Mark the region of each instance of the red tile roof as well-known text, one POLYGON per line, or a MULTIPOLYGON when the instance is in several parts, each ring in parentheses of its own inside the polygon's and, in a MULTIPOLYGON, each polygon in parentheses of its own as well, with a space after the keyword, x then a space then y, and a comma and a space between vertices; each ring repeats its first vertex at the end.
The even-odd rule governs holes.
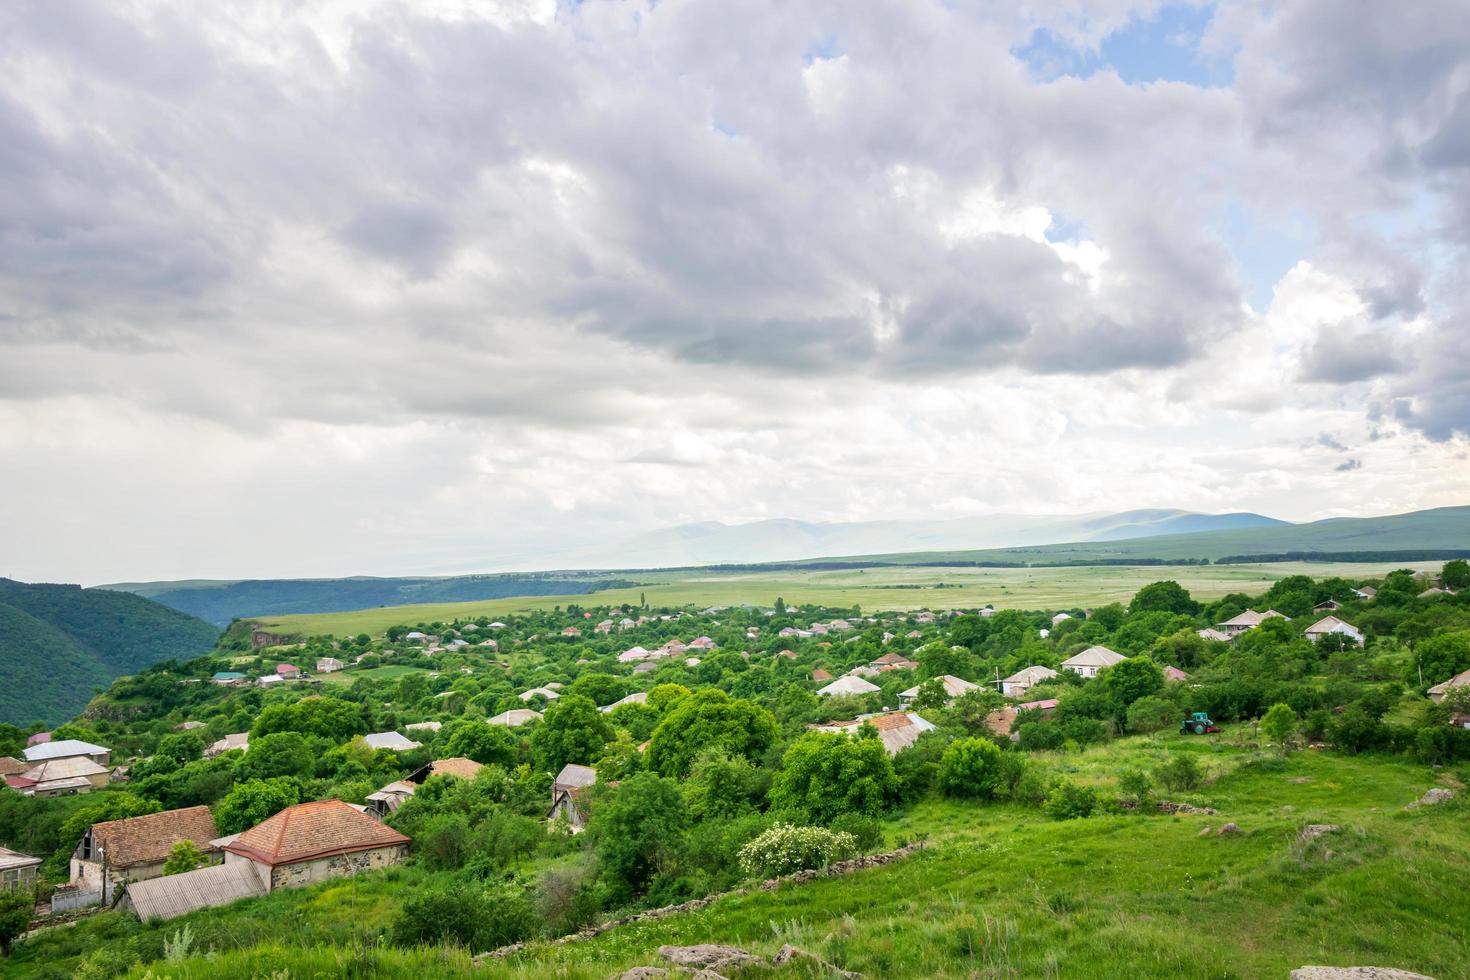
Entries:
POLYGON ((189 839, 207 854, 216 851, 210 842, 220 835, 208 806, 196 806, 94 824, 91 829, 93 845, 104 853, 109 866, 117 869, 166 861, 174 844, 189 839))
POLYGON ((340 800, 323 800, 289 807, 246 831, 225 847, 226 851, 272 866, 298 863, 323 857, 409 843, 410 839, 340 800))

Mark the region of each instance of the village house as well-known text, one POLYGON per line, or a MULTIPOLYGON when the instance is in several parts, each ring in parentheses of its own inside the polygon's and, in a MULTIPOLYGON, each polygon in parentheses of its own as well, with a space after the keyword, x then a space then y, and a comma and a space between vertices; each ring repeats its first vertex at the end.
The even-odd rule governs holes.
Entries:
POLYGON ((366 797, 368 810, 381 818, 396 810, 431 776, 443 775, 472 781, 484 766, 468 758, 456 757, 431 762, 402 779, 391 783, 366 797))
POLYGON ((316 667, 316 671, 323 674, 335 672, 344 669, 344 664, 341 660, 331 657, 322 657, 317 660, 316 667))
POLYGON ((518 695, 519 699, 528 702, 539 696, 544 698, 549 701, 557 700, 560 697, 556 690, 549 685, 530 689, 518 695))
POLYGON ((915 618, 915 622, 922 624, 932 624, 936 622, 936 616, 933 612, 927 611, 922 611, 915 618))
POLYGON ((567 626, 561 630, 561 636, 566 637, 581 637, 581 631, 579 628, 572 626, 567 626))
POLYGON ((642 661, 648 659, 651 652, 639 645, 635 645, 619 654, 617 658, 618 662, 623 663, 628 663, 642 661))
POLYGON ((276 670, 277 675, 284 679, 289 680, 299 679, 302 674, 301 668, 289 663, 282 663, 277 665, 276 670))
POLYGON ((639 704, 646 703, 648 696, 646 692, 634 692, 608 705, 599 707, 599 712, 608 713, 625 704, 639 704))
POLYGON ((382 749, 389 749, 396 752, 410 751, 422 747, 422 743, 413 741, 396 731, 389 731, 369 734, 364 736, 364 741, 367 746, 375 751, 382 749))
POLYGON ((1065 612, 1061 612, 1051 617, 1051 625, 1056 626, 1072 618, 1071 615, 1065 612))
POLYGON ((517 727, 542 718, 542 714, 533 709, 512 709, 490 718, 487 720, 489 724, 510 727, 517 727))
POLYGON ((25 760, 33 765, 38 763, 65 758, 85 758, 104 767, 109 765, 110 749, 80 740, 67 739, 56 741, 50 741, 27 746, 23 752, 25 760))
POLYGON ((258 678, 256 682, 257 686, 264 687, 269 687, 285 683, 286 678, 278 674, 273 673, 263 675, 258 678))
MULTIPOLYGON (((942 675, 936 679, 940 681, 949 701, 961 696, 969 691, 978 689, 979 685, 951 675, 942 675)), ((921 683, 899 694, 900 701, 908 702, 917 697, 923 685, 921 683)))
POLYGON ((1341 604, 1333 599, 1329 598, 1313 606, 1313 611, 1323 613, 1335 612, 1341 608, 1341 604))
POLYGON ((810 730, 836 733, 856 736, 864 723, 870 724, 876 729, 888 755, 892 756, 914 744, 923 733, 934 730, 934 725, 913 712, 892 712, 876 714, 861 715, 854 719, 807 725, 810 730))
POLYGON ((27 747, 33 746, 50 742, 53 735, 49 732, 38 732, 28 736, 26 743, 27 747))
POLYGON ((1430 699, 1437 703, 1443 700, 1450 690, 1457 688, 1470 686, 1470 669, 1458 674, 1446 681, 1429 688, 1427 692, 1430 699))
POLYGON ((1060 665, 1062 669, 1071 671, 1085 678, 1096 677, 1100 670, 1113 666, 1127 658, 1103 646, 1092 646, 1069 658, 1060 665))
POLYGON ((219 834, 209 808, 204 805, 93 824, 86 832, 72 854, 70 862, 70 882, 73 887, 85 891, 97 891, 103 904, 111 903, 116 884, 160 877, 173 845, 190 840, 212 862, 219 857, 219 849, 212 842, 219 834))
POLYGON ((244 832, 223 847, 226 864, 249 862, 267 892, 286 887, 296 887, 398 864, 406 858, 410 839, 343 801, 334 799, 292 805, 244 832))
POLYGON ((433 733, 440 731, 442 727, 442 723, 437 721, 425 721, 404 725, 405 731, 423 731, 433 733))
POLYGON ((42 859, 17 852, 0 846, 0 892, 15 890, 30 891, 36 887, 36 869, 42 863, 42 859))
POLYGON ((1184 671, 1173 666, 1165 665, 1162 670, 1163 678, 1166 683, 1173 682, 1183 682, 1188 680, 1190 675, 1184 671))
POLYGON ((32 767, 23 761, 7 756, 0 756, 0 779, 11 776, 21 776, 32 767))
POLYGON ((82 794, 106 787, 111 779, 111 773, 107 766, 98 764, 86 756, 69 756, 45 761, 29 769, 19 776, 6 778, 6 783, 23 795, 45 797, 82 794))
POLYGON ((870 662, 870 666, 880 672, 896 669, 917 669, 920 665, 915 661, 897 653, 890 652, 884 654, 870 662))
POLYGON ((1327 616, 1305 629, 1304 634, 1309 641, 1316 642, 1326 636, 1335 635, 1345 637, 1354 645, 1361 647, 1365 644, 1365 637, 1356 627, 1334 616, 1327 616))
POLYGON ((249 745, 249 732, 244 732, 228 734, 211 744, 205 751, 205 758, 212 759, 225 752, 235 750, 248 751, 249 745))
POLYGON ((1454 595, 1453 591, 1435 586, 1427 589, 1418 594, 1417 598, 1423 599, 1449 595, 1454 595))
POLYGON ((248 683, 249 679, 246 674, 235 671, 221 671, 213 674, 211 678, 211 683, 222 686, 240 686, 248 683))
POLYGON ((653 672, 657 669, 657 665, 652 662, 646 661, 636 665, 633 669, 633 674, 645 674, 653 672))
POLYGON ((717 648, 716 642, 711 638, 707 636, 699 636, 688 644, 687 649, 694 650, 709 651, 717 648))
POLYGON ((1248 609, 1238 615, 1218 625, 1221 631, 1232 637, 1255 628, 1267 619, 1275 617, 1290 619, 1274 609, 1259 613, 1248 609))
POLYGON ((1353 590, 1355 596, 1364 601, 1372 601, 1376 596, 1377 592, 1376 588, 1369 586, 1362 586, 1353 590))
POLYGON ((554 780, 551 793, 552 803, 547 815, 549 822, 564 818, 573 833, 579 833, 585 829, 587 816, 580 800, 587 790, 598 782, 595 768, 583 765, 567 763, 554 780))
POLYGON ((811 680, 815 682, 822 683, 830 682, 833 678, 833 674, 822 668, 817 668, 811 672, 811 680))
POLYGON ((1022 711, 1040 711, 1043 717, 1049 717, 1059 703, 1059 699, 1043 699, 1015 705, 1008 705, 991 712, 986 716, 985 723, 988 729, 998 736, 1007 737, 1014 741, 1018 739, 1018 734, 1013 730, 1015 721, 1022 711))
POLYGON ((862 695, 874 693, 881 690, 878 686, 858 676, 846 675, 817 690, 816 694, 820 696, 845 695, 862 695))
POLYGON ((1032 665, 1006 678, 1001 681, 1002 694, 1008 697, 1021 697, 1032 687, 1046 680, 1055 679, 1058 675, 1056 671, 1044 666, 1032 665))
POLYGON ((1230 642, 1233 638, 1230 634, 1211 628, 1204 628, 1197 630, 1197 634, 1200 638, 1208 641, 1225 642, 1230 642))
POLYGON ((198 721, 191 720, 185 721, 175 726, 176 730, 184 732, 198 730, 207 727, 205 723, 198 721))

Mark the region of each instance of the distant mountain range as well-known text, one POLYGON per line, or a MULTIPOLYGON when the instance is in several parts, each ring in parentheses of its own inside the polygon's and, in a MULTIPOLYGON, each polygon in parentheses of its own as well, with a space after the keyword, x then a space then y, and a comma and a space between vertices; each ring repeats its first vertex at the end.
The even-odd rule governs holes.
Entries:
POLYGON ((104 687, 116 678, 170 658, 187 659, 210 651, 220 632, 210 624, 138 595, 66 585, 33 585, 0 578, 0 721, 22 724, 38 720, 51 724, 76 716, 85 706, 95 688, 104 687))
POLYGON ((659 530, 595 550, 547 553, 545 568, 604 569, 428 577, 195 581, 117 584, 98 588, 136 593, 221 626, 235 618, 343 611, 413 603, 456 602, 529 595, 578 595, 635 583, 639 570, 715 565, 808 564, 822 562, 1060 564, 1079 562, 1138 563, 1285 555, 1289 552, 1331 553, 1339 560, 1411 560, 1408 556, 1437 557, 1470 550, 1470 506, 1364 519, 1334 519, 1296 525, 1249 512, 1211 515, 1175 510, 1145 510, 1066 517, 1002 516, 946 520, 821 523, 781 519, 734 525, 711 522, 659 530))
POLYGON ((655 568, 734 563, 743 564, 793 561, 823 556, 1006 548, 1067 542, 1114 541, 1232 529, 1285 527, 1289 523, 1250 512, 1208 515, 1167 508, 1069 516, 998 515, 938 520, 823 523, 781 519, 729 525, 713 521, 662 529, 598 548, 550 556, 559 566, 586 568, 655 568))

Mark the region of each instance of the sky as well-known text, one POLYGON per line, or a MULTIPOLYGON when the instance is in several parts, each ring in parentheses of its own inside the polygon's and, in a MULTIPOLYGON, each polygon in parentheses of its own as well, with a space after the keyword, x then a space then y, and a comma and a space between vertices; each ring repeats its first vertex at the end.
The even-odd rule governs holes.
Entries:
POLYGON ((746 0, 219 0, 212 2, 9 0, 0 6, 0 576, 66 582, 461 572, 535 564, 534 555, 694 521, 921 519, 1005 513, 1062 514, 1155 507, 1257 512, 1297 521, 1470 503, 1470 23, 1462 0, 1160 3, 1155 0, 746 0))

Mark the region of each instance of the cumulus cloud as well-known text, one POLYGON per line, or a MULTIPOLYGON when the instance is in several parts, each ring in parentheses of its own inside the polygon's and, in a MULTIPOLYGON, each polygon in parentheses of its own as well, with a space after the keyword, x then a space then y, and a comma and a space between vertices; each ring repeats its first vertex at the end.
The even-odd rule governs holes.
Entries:
MULTIPOLYGON (((1300 449, 1330 430, 1337 451, 1372 441, 1352 506, 1404 507, 1448 500, 1464 465, 1452 452, 1470 431, 1470 390, 1457 366, 1468 322, 1452 255, 1470 239, 1465 20, 1447 0, 1398 11, 1312 0, 1279 10, 1248 0, 1218 3, 1202 44, 1234 63, 1234 85, 1127 84, 1117 71, 1039 81, 1017 53, 1039 31, 1096 54, 1110 34, 1159 15, 1158 0, 1067 0, 971 6, 933 2, 585 3, 515 0, 187 6, 168 0, 100 8, 20 0, 0 6, 0 405, 10 424, 0 459, 49 485, 90 472, 136 490, 126 459, 174 442, 221 476, 161 475, 162 489, 118 495, 154 517, 130 522, 161 537, 164 499, 196 499, 198 541, 235 506, 256 540, 275 514, 347 571, 474 565, 477 555, 524 556, 543 542, 697 519, 922 517, 954 500, 978 510, 1190 506, 1311 516, 1340 510, 1335 487, 1300 449), (1314 229, 1280 282, 1255 282, 1224 214, 1241 207, 1314 229), (272 466, 290 471, 303 491, 253 501, 207 488, 272 466), (1411 451, 1442 454, 1444 482, 1391 483, 1395 462, 1411 451), (464 535, 449 530, 468 509, 484 517, 464 535), (1275 287, 1269 310, 1251 310, 1246 297, 1275 287), (356 550, 365 528, 381 528, 381 545, 356 550)), ((191 574, 210 557, 177 546, 116 575, 191 574)), ((81 530, 72 544, 25 549, 54 578, 88 552, 81 530)), ((8 486, 0 502, 53 512, 58 504, 8 486)))

